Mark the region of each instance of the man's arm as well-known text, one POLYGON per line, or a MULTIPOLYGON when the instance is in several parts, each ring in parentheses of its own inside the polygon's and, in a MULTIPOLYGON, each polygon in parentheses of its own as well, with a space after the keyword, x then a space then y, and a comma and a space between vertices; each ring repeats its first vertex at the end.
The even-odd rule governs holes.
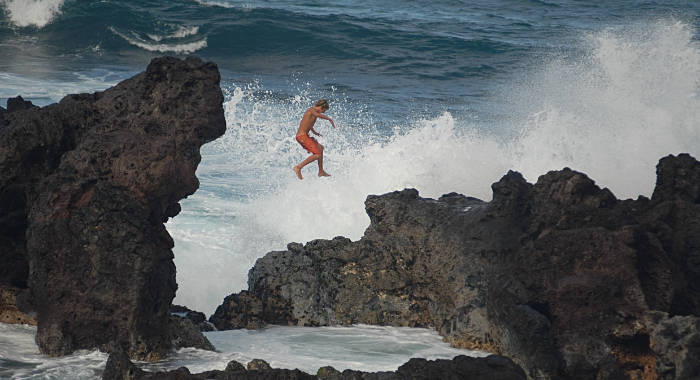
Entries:
POLYGON ((314 115, 315 116, 319 118, 328 120, 335 129, 334 121, 329 117, 320 112, 316 111, 317 110, 312 110, 312 111, 314 115))

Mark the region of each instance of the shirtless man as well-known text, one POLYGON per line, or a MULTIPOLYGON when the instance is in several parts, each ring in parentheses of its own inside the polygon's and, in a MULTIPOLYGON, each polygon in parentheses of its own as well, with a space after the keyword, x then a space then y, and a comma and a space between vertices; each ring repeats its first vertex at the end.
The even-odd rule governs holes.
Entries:
POLYGON ((313 137, 309 136, 309 131, 318 136, 323 136, 312 128, 318 117, 330 121, 331 125, 335 128, 334 121, 329 117, 322 114, 329 109, 329 102, 325 99, 319 99, 314 106, 307 109, 301 121, 296 135, 296 139, 311 155, 296 166, 293 169, 299 179, 303 179, 301 169, 313 161, 318 160, 318 168, 319 166, 318 176, 331 176, 323 168, 323 153, 324 147, 313 137))

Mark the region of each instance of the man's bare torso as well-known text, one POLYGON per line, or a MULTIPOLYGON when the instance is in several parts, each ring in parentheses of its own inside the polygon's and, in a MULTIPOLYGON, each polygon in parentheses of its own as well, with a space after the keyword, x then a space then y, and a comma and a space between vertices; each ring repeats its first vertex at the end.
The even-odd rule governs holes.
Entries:
POLYGON ((313 106, 312 108, 307 109, 302 118, 300 124, 299 128, 297 132, 297 135, 303 134, 308 135, 310 130, 312 129, 317 119, 317 118, 313 113, 313 106))

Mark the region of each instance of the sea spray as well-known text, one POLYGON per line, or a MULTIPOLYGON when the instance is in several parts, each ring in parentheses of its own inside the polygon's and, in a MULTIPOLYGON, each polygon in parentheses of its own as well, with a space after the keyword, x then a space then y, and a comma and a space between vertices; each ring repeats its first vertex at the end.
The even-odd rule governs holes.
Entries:
POLYGON ((61 13, 61 8, 65 0, 1 0, 0 5, 8 16, 14 25, 20 27, 27 27, 31 26, 39 28, 43 28, 61 13))
POLYGON ((308 155, 293 139, 301 115, 322 93, 303 83, 295 84, 298 94, 284 96, 265 90, 262 82, 229 86, 226 107, 228 130, 224 137, 206 146, 198 174, 203 185, 199 192, 182 204, 185 211, 168 226, 176 241, 175 254, 180 287, 176 300, 210 314, 226 295, 246 288, 247 273, 257 258, 270 251, 284 249, 289 241, 303 242, 340 235, 359 240, 369 223, 363 204, 365 196, 414 187, 425 197, 435 197, 453 191, 490 201, 490 185, 511 169, 521 171, 531 183, 541 174, 567 166, 585 172, 601 186, 610 188, 619 198, 649 195, 653 189, 655 164, 662 155, 685 151, 700 157, 698 84, 700 53, 691 28, 680 22, 665 20, 654 23, 600 31, 586 37, 582 57, 550 57, 541 68, 514 82, 502 96, 505 104, 515 104, 513 125, 480 125, 477 121, 457 122, 449 112, 388 126, 374 123, 370 106, 351 102, 339 92, 328 113, 339 127, 333 130, 325 120, 318 120, 317 128, 324 136, 318 140, 326 147, 324 165, 333 177, 317 178, 315 162, 304 169, 305 180, 299 182, 290 168, 308 155), (513 137, 484 132, 513 127, 513 137))
POLYGON ((550 170, 566 167, 585 172, 601 186, 610 188, 619 198, 627 198, 651 194, 655 181, 655 164, 665 155, 687 152, 700 157, 700 99, 698 95, 700 72, 700 45, 693 37, 695 31, 686 24, 673 20, 661 21, 608 29, 586 36, 586 53, 576 59, 553 59, 540 71, 534 71, 529 80, 515 88, 515 100, 526 119, 519 125, 520 137, 514 144, 513 169, 521 171, 530 182, 550 170))
POLYGON ((284 249, 289 241, 305 242, 319 238, 329 239, 339 235, 359 240, 370 221, 363 207, 367 194, 379 194, 408 187, 420 188, 424 196, 437 197, 451 189, 490 199, 490 173, 504 173, 508 166, 498 158, 499 144, 478 135, 475 129, 458 130, 450 113, 446 113, 433 120, 418 120, 413 124, 382 131, 365 122, 372 119, 364 108, 351 104, 341 96, 332 105, 328 114, 334 118, 338 127, 334 130, 325 120, 318 120, 316 128, 324 135, 318 139, 325 147, 325 167, 333 176, 329 178, 317 178, 317 164, 313 163, 304 169, 305 180, 299 181, 290 168, 309 155, 293 140, 300 116, 316 98, 301 88, 301 95, 291 96, 285 100, 272 99, 256 84, 230 89, 225 108, 229 127, 225 136, 205 147, 203 161, 197 173, 203 186, 185 205, 184 210, 168 227, 174 237, 183 236, 183 242, 176 241, 175 253, 180 289, 198 289, 198 291, 179 291, 176 300, 209 313, 231 292, 246 288, 247 272, 257 259, 269 251, 284 249), (186 249, 195 249, 196 255, 182 252, 186 249), (240 193, 230 194, 236 187, 240 193), (464 167, 467 161, 475 165, 464 167))

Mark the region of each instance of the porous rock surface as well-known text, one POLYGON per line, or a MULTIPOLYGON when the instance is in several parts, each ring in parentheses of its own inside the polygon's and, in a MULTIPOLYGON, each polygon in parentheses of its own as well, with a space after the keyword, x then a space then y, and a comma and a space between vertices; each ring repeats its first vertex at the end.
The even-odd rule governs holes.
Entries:
POLYGON ((67 96, 57 103, 39 109, 18 97, 8 101, 8 109, 0 113, 0 260, 0 283, 21 290, 17 302, 21 309, 31 311, 38 323, 36 341, 43 354, 64 355, 78 349, 97 348, 107 351, 123 350, 136 359, 157 360, 172 346, 169 331, 170 305, 177 287, 172 252, 173 242, 162 223, 180 211, 178 202, 199 188, 195 172, 200 159, 200 146, 222 135, 225 129, 219 73, 215 64, 192 57, 185 60, 164 57, 153 59, 145 71, 103 92, 67 96))
POLYGON ((0 285, 0 322, 8 324, 21 324, 36 325, 36 321, 31 316, 21 312, 17 306, 17 294, 21 291, 19 288, 7 285, 0 285))
POLYGON ((700 314, 700 163, 687 154, 662 158, 657 167, 657 184, 651 199, 619 200, 608 190, 600 188, 584 174, 568 169, 549 172, 530 185, 519 173, 511 171, 493 185, 494 199, 489 203, 452 193, 435 200, 422 198, 412 189, 367 198, 365 204, 371 223, 361 240, 354 242, 342 237, 288 245, 288 251, 271 252, 257 261, 249 273, 248 290, 228 297, 209 320, 220 329, 259 327, 269 323, 308 326, 363 323, 402 326, 432 326, 453 345, 500 353, 520 364, 533 379, 697 379, 700 372, 698 323, 700 314))

